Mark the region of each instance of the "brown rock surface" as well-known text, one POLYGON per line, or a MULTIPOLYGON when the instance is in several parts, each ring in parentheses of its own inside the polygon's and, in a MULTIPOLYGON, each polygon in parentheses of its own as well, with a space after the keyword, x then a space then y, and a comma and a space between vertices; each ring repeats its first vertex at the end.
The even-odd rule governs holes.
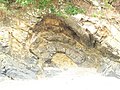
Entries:
MULTIPOLYGON (((120 35, 119 25, 117 26, 113 23, 117 23, 120 21, 119 20, 110 22, 105 19, 101 19, 101 20, 83 15, 79 14, 77 19, 77 16, 71 17, 72 16, 65 17, 61 17, 51 14, 47 15, 46 15, 34 25, 32 24, 33 25, 29 24, 29 19, 27 24, 22 19, 25 19, 25 17, 19 20, 15 16, 14 19, 13 29, 11 26, 5 26, 0 28, 1 39, 0 38, 1 44, 1 48, 0 46, 1 52, 5 51, 4 52, 15 60, 14 61, 10 63, 13 63, 18 60, 23 66, 25 65, 26 67, 22 69, 17 73, 22 73, 30 70, 30 72, 27 76, 31 73, 33 73, 31 77, 29 78, 35 77, 43 72, 44 72, 46 67, 68 68, 73 66, 74 67, 79 67, 77 66, 86 67, 91 67, 95 68, 99 71, 103 72, 106 75, 111 75, 115 76, 119 78, 120 73, 119 71, 120 67, 119 63, 120 53, 119 33, 120 35), (33 27, 29 29, 29 25, 34 26, 33 27), (5 36, 1 34, 6 32, 5 36), (7 47, 7 52, 6 50, 7 47)), ((13 74, 12 79, 14 75, 14 71, 13 73, 7 73, 8 77, 13 74)), ((4 67, 5 69, 9 71, 8 69, 9 65, 4 67)), ((25 72, 23 76, 26 76, 25 72)), ((14 66, 16 67, 14 68, 20 68, 18 67, 14 66)))
MULTIPOLYGON (((84 52, 81 48, 82 47, 78 47, 77 43, 80 44, 82 43, 79 43, 80 41, 79 37, 76 32, 74 32, 73 28, 68 24, 64 20, 64 18, 55 16, 56 15, 50 15, 43 17, 43 19, 34 26, 33 29, 32 29, 35 35, 34 34, 34 38, 36 38, 37 39, 33 41, 30 46, 30 51, 40 59, 41 59, 46 62, 46 61, 51 60, 53 56, 57 53, 62 53, 69 57, 74 62, 79 65, 84 62, 84 61, 88 59, 87 58, 84 52)), ((83 45, 78 45, 81 46, 83 45)))
MULTIPOLYGON (((116 30, 117 31, 113 33, 114 25, 111 29, 109 26, 110 24, 106 21, 105 20, 103 24, 101 23, 96 21, 92 18, 80 19, 80 21, 74 20, 76 19, 71 17, 67 18, 60 17, 53 15, 45 15, 42 20, 39 22, 32 28, 33 34, 30 40, 31 42, 30 49, 31 53, 35 55, 39 60, 39 61, 43 61, 43 63, 56 63, 54 57, 57 54, 63 54, 70 58, 71 62, 74 62, 76 65, 86 67, 95 67, 99 69, 97 70, 102 70, 101 67, 104 67, 103 62, 105 65, 106 61, 108 64, 108 61, 113 62, 119 62, 119 54, 116 55, 115 50, 113 43, 117 43, 116 39, 118 39, 119 38, 113 35, 118 33, 120 32, 116 30), (94 25, 94 29, 92 29, 91 30, 91 26, 89 27, 85 27, 86 24, 89 24, 94 25), (51 61, 53 58, 53 62, 51 61), (109 39, 112 38, 114 39, 109 39), (108 41, 111 40, 110 42, 108 41)), ((119 52, 119 40, 116 48, 119 52)), ((109 65, 113 68, 115 68, 115 67, 111 65, 113 64, 109 65)), ((59 66, 59 61, 57 62, 58 66, 59 66)), ((105 73, 107 73, 110 71, 106 72, 105 70, 105 73)), ((118 66, 120 65, 118 64, 117 64, 118 66)))

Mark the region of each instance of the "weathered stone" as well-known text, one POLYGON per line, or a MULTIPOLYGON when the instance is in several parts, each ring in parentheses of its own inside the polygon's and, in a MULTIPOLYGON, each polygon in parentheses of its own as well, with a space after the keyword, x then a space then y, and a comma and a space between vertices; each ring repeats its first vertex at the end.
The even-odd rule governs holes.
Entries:
MULTIPOLYGON (((101 58, 104 59, 104 56, 111 57, 115 58, 115 60, 119 61, 119 56, 117 52, 119 52, 119 45, 120 47, 119 43, 118 34, 117 35, 111 35, 114 34, 118 32, 118 33, 120 32, 116 29, 117 32, 114 32, 108 29, 110 29, 110 28, 108 24, 109 23, 105 21, 106 23, 97 22, 97 20, 95 21, 92 19, 86 18, 85 23, 86 24, 87 20, 92 27, 93 28, 90 28, 86 26, 85 28, 89 30, 86 31, 82 26, 78 26, 83 24, 76 25, 78 24, 75 24, 75 22, 78 23, 74 20, 74 23, 72 23, 72 21, 73 19, 69 20, 71 19, 66 19, 65 21, 66 25, 71 26, 71 30, 72 28, 74 34, 74 31, 79 38, 80 36, 80 40, 75 38, 73 39, 75 40, 79 42, 79 43, 87 46, 88 48, 92 46, 92 47, 96 47, 96 51, 93 53, 100 54, 100 56, 96 56, 96 58, 98 58, 98 60, 96 63, 100 63, 103 61, 99 59, 101 58), (91 31, 91 29, 94 29, 94 31, 91 31), (118 43, 116 47, 115 43, 118 43), (95 23, 96 25, 94 28, 95 23), (113 32, 113 33, 111 34, 111 32, 113 32), (102 56, 103 54, 103 58, 102 56), (108 26, 105 26, 106 25, 108 26)), ((68 47, 65 47, 65 54, 69 57, 75 62, 79 63, 80 64, 82 60, 89 63, 86 64, 88 64, 93 62, 95 61, 91 58, 93 57, 95 58, 94 56, 91 56, 90 52, 86 52, 88 51, 87 50, 85 46, 83 50, 76 50, 75 49, 76 48, 78 48, 74 46, 74 48, 74 49, 68 47), (88 56, 89 54, 90 55, 88 59, 88 57, 85 57, 86 55, 84 56, 83 53, 86 53, 87 53, 88 56), (85 50, 86 50, 85 52, 82 51, 85 50)), ((109 67, 109 65, 105 65, 106 69, 107 67, 108 72, 111 72, 112 70, 113 69, 108 69, 112 66, 109 67)), ((59 51, 64 52, 61 50, 61 46, 58 49, 57 47, 57 51, 59 51)), ((69 41, 65 41, 69 43, 69 45, 72 45, 69 41)), ((114 29, 116 28, 112 26, 112 29, 114 29)), ((84 23, 84 19, 83 22, 81 23, 84 23)), ((106 70, 105 73, 107 74, 106 70)), ((57 40, 60 41, 60 39, 57 40)), ((62 38, 61 40, 63 40, 62 38)), ((58 44, 60 45, 62 44, 58 44)), ((94 59, 96 60, 97 60, 97 59, 94 59)), ((116 65, 115 67, 117 67, 116 65)), ((71 47, 73 46, 70 46, 71 47)), ((111 60, 112 62, 112 59, 111 60)), ((99 64, 98 65, 99 67, 99 64)), ((104 73, 104 70, 103 71, 104 73)))
POLYGON ((36 66, 34 69, 34 70, 30 68, 27 68, 30 66, 28 66, 21 62, 21 64, 18 60, 17 62, 14 60, 15 59, 6 54, 5 56, 5 54, 1 54, 0 57, 0 62, 1 60, 0 65, 0 74, 1 74, 11 79, 37 79, 36 73, 40 70, 38 69, 35 70, 35 68, 37 68, 36 66))
POLYGON ((50 43, 47 43, 49 44, 45 47, 47 47, 47 51, 53 53, 57 52, 56 51, 55 45, 50 43))
POLYGON ((56 43, 55 45, 56 49, 56 53, 57 52, 65 53, 65 49, 66 49, 65 45, 64 45, 60 43, 56 43))
POLYGON ((60 68, 64 68, 77 67, 77 66, 76 62, 75 64, 73 60, 72 62, 72 59, 66 55, 62 53, 56 53, 53 57, 51 61, 52 61, 60 68))
POLYGON ((49 58, 47 59, 52 58, 52 55, 48 52, 44 52, 41 54, 41 58, 49 58))
MULTIPOLYGON (((120 67, 119 63, 120 61, 120 46, 119 33, 120 35, 119 25, 116 27, 111 21, 111 23, 106 20, 102 19, 101 20, 89 17, 81 14, 79 19, 77 15, 77 20, 75 20, 76 17, 70 17, 66 18, 62 17, 59 17, 55 15, 45 15, 42 20, 37 22, 32 28, 31 30, 27 30, 29 29, 22 23, 19 24, 20 28, 25 28, 25 30, 19 30, 10 28, 10 32, 9 33, 6 31, 2 32, 1 27, 0 31, 0 75, 3 76, 7 77, 11 79, 36 79, 37 76, 40 71, 47 75, 51 75, 55 71, 57 72, 57 70, 51 70, 50 72, 46 70, 45 71, 45 67, 57 67, 59 68, 66 64, 67 67, 72 66, 95 67, 105 75, 110 76, 114 76, 119 77, 120 73, 119 71, 120 67), (4 38, 4 40, 2 39, 1 38, 4 38), (3 34, 4 32, 5 36, 3 34)), ((4 30, 6 30, 5 27, 4 30)))
POLYGON ((119 70, 120 68, 120 64, 111 60, 105 58, 106 60, 105 59, 103 63, 102 61, 101 68, 97 70, 100 72, 102 72, 102 74, 106 76, 115 77, 120 79, 120 74, 119 70))

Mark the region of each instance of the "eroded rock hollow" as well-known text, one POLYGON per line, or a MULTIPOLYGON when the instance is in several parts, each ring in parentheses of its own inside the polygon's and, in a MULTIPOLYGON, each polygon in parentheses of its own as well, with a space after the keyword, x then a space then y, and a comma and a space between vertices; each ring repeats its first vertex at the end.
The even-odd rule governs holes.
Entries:
POLYGON ((98 72, 102 72, 104 75, 111 76, 120 77, 120 63, 119 65, 120 59, 120 49, 119 36, 120 32, 113 26, 108 22, 105 20, 103 24, 101 23, 102 21, 92 18, 86 17, 88 16, 79 15, 78 14, 79 18, 76 18, 76 16, 72 17, 73 16, 63 17, 58 16, 51 14, 47 14, 49 15, 46 15, 29 29, 27 31, 26 27, 25 30, 19 30, 11 28, 7 29, 6 31, 8 35, 7 41, 9 41, 7 45, 8 46, 1 49, 0 58, 1 63, 0 64, 0 75, 6 77, 6 76, 11 79, 35 79, 41 75, 42 74, 44 74, 44 76, 51 76, 58 72, 62 72, 58 69, 62 68, 66 68, 77 67, 84 67, 95 68, 98 72), (52 67, 52 70, 46 70, 46 67, 52 67), (57 70, 53 69, 58 68, 57 70))
MULTIPOLYGON (((31 42, 30 48, 30 52, 36 56, 39 60, 41 60, 46 63, 52 63, 52 59, 55 54, 60 53, 64 54, 68 57, 75 63, 78 65, 80 65, 86 61, 90 60, 92 58, 89 58, 87 54, 85 52, 85 48, 81 48, 85 45, 82 44, 81 38, 78 34, 77 31, 74 30, 73 26, 71 27, 68 22, 67 24, 64 18, 53 15, 48 15, 44 17, 43 18, 43 19, 35 25, 32 29, 33 33, 34 33, 32 37, 31 38, 32 44, 31 42)), ((87 37, 86 40, 88 39, 87 37)), ((89 41, 88 43, 90 43, 89 41)))
MULTIPOLYGON (((33 33, 30 39, 31 44, 30 47, 29 51, 39 59, 39 61, 42 61, 45 65, 45 63, 54 65, 55 61, 52 60, 54 56, 55 55, 59 53, 66 55, 70 60, 78 66, 88 67, 92 67, 97 68, 98 71, 105 73, 105 75, 110 75, 114 73, 114 75, 118 75, 119 71, 118 69, 119 65, 119 54, 117 55, 114 53, 112 52, 115 52, 115 49, 113 45, 112 44, 113 39, 109 39, 114 37, 112 34, 113 31, 107 26, 104 25, 100 26, 98 25, 96 29, 83 28, 84 25, 90 23, 90 25, 94 24, 94 25, 98 23, 91 19, 84 20, 83 18, 79 19, 81 20, 79 21, 72 17, 68 18, 59 17, 55 15, 45 15, 41 21, 40 21, 32 28, 31 29, 33 33), (106 67, 111 66, 108 68, 106 67), (111 40, 111 42, 108 41, 111 40)), ((119 48, 116 47, 118 51, 119 51, 119 48)))

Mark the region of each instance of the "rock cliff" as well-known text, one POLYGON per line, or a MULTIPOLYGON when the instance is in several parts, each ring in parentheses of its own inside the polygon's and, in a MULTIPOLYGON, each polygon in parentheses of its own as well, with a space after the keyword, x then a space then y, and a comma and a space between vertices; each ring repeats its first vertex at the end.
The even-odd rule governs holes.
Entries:
MULTIPOLYGON (((80 14, 69 16, 70 15, 62 16, 58 16, 54 14, 47 14, 42 17, 41 16, 39 20, 39 13, 36 9, 36 11, 27 9, 26 11, 22 12, 24 10, 19 10, 15 12, 13 12, 11 16, 8 14, 4 14, 4 12, 0 10, 0 14, 3 16, 0 19, 0 73, 0 77, 2 77, 2 79, 13 79, 11 80, 18 79, 37 79, 41 77, 49 77, 54 76, 62 72, 62 70, 66 70, 70 68, 74 68, 78 69, 81 67, 88 68, 92 68, 96 69, 97 72, 102 74, 106 76, 113 76, 119 78, 120 78, 120 36, 119 38, 120 30, 119 28, 120 24, 119 13, 111 11, 111 12, 100 18, 98 17, 91 17, 90 15, 86 15, 80 14), (113 13, 115 14, 110 14, 113 13)), ((105 10, 102 11, 106 14, 105 10)))

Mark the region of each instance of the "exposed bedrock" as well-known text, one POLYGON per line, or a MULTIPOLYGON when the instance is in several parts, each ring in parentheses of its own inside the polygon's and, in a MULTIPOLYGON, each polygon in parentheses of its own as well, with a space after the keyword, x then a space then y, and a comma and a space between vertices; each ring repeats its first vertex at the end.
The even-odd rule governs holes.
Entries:
MULTIPOLYGON (((30 52, 35 55, 38 59, 43 61, 44 62, 51 61, 53 57, 56 53, 62 53, 66 55, 68 57, 75 63, 79 66, 83 65, 81 64, 87 61, 89 62, 90 61, 94 63, 93 56, 92 58, 90 53, 89 55, 89 48, 94 47, 94 43, 93 39, 94 39, 91 34, 87 32, 82 30, 81 28, 77 26, 74 22, 63 19, 65 18, 54 16, 56 15, 49 15, 44 17, 43 18, 43 19, 35 25, 32 29, 32 30, 34 34, 31 39, 30 52)), ((100 53, 96 51, 96 55, 98 53, 100 53)))
POLYGON ((117 69, 106 68, 103 66, 111 63, 109 62, 115 62, 109 66, 114 68, 119 66, 119 57, 120 55, 118 54, 113 53, 114 51, 115 53, 117 49, 119 51, 118 44, 116 48, 112 45, 114 41, 116 44, 116 40, 112 37, 117 37, 113 35, 112 30, 109 30, 108 26, 103 25, 102 27, 102 23, 100 27, 98 24, 98 22, 88 18, 84 20, 82 17, 79 22, 78 18, 77 21, 74 17, 66 18, 60 17, 53 15, 45 15, 41 21, 40 21, 32 28, 31 29, 33 33, 31 37, 29 42, 31 43, 29 51, 39 59, 39 61, 43 61, 45 63, 55 63, 51 61, 53 60, 52 59, 57 53, 61 53, 64 54, 68 57, 76 64, 79 66, 91 67, 95 67, 100 71, 104 72, 106 70, 107 74, 108 73, 113 70, 114 73, 116 73, 117 69), (86 23, 95 26, 94 28, 93 29, 85 28, 84 27, 86 23), (114 63, 117 63, 117 66, 114 66, 114 63), (96 26, 96 29, 94 31, 94 29, 96 26), (108 41, 111 40, 111 42, 108 41))

